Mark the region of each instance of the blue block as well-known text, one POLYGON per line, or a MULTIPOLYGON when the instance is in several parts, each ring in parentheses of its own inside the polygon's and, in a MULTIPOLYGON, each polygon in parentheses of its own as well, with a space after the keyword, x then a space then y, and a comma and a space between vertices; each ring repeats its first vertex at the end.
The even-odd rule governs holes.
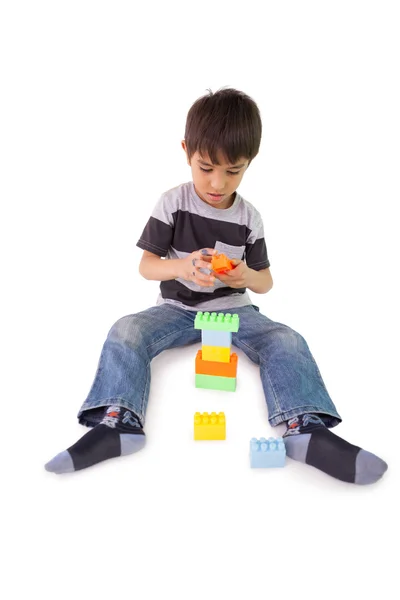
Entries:
POLYGON ((285 466, 286 449, 282 437, 275 438, 271 437, 267 440, 261 437, 258 441, 256 438, 252 438, 250 442, 250 463, 252 468, 260 468, 283 467, 285 466))
POLYGON ((232 333, 228 331, 220 331, 206 330, 202 330, 202 344, 204 345, 224 347, 230 347, 232 343, 232 333))

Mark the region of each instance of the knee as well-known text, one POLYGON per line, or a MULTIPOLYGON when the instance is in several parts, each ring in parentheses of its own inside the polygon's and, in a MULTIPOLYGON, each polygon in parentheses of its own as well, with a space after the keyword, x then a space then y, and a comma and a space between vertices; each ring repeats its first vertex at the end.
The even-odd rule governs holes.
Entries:
POLYGON ((291 353, 301 351, 308 346, 307 345, 305 340, 302 335, 297 332, 286 325, 282 325, 275 329, 271 332, 271 336, 269 341, 269 345, 271 345, 275 348, 279 350, 291 353))
POLYGON ((131 347, 141 347, 145 341, 145 332, 138 315, 133 314, 133 315, 124 316, 114 323, 108 334, 108 340, 123 344, 129 345, 131 347))

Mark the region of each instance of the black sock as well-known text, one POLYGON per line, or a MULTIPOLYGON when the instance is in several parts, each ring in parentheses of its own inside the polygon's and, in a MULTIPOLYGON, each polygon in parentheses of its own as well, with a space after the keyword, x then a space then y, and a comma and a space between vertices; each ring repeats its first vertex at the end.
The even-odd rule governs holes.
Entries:
POLYGON ((349 443, 328 430, 317 414, 304 414, 287 421, 288 428, 283 437, 285 443, 287 455, 293 459, 313 466, 336 478, 346 482, 361 484, 372 483, 380 479, 387 469, 387 464, 381 459, 375 455, 349 443))
POLYGON ((130 410, 117 406, 106 407, 102 421, 82 437, 71 447, 57 455, 45 465, 46 470, 60 474, 74 471, 86 468, 107 459, 129 454, 140 450, 145 444, 145 434, 136 415, 130 410))

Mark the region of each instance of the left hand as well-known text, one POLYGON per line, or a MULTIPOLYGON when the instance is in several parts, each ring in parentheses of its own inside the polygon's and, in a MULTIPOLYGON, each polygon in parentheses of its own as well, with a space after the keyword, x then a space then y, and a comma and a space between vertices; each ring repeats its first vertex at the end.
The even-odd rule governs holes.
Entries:
POLYGON ((223 274, 219 274, 213 271, 213 275, 222 282, 228 286, 232 288, 243 288, 248 287, 249 276, 251 271, 249 267, 242 260, 236 259, 231 259, 232 264, 235 265, 235 268, 223 274))

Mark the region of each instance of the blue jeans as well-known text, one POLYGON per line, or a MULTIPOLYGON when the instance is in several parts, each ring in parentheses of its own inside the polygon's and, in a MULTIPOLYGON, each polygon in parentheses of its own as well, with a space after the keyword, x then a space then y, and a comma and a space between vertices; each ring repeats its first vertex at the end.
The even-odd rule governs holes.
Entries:
MULTIPOLYGON (((111 328, 103 347, 94 381, 89 394, 78 414, 79 422, 88 426, 94 426, 101 420, 105 406, 117 405, 133 410, 143 426, 148 402, 151 376, 150 364, 152 359, 164 350, 201 342, 201 331, 194 329, 195 311, 185 310, 169 304, 163 304, 120 319, 111 328)), ((306 412, 318 413, 328 427, 336 426, 341 420, 327 391, 316 363, 303 337, 287 326, 273 321, 260 313, 258 307, 251 305, 232 310, 240 316, 239 332, 232 335, 232 343, 246 354, 250 360, 260 366, 260 373, 269 415, 269 423, 274 426, 306 412)))

